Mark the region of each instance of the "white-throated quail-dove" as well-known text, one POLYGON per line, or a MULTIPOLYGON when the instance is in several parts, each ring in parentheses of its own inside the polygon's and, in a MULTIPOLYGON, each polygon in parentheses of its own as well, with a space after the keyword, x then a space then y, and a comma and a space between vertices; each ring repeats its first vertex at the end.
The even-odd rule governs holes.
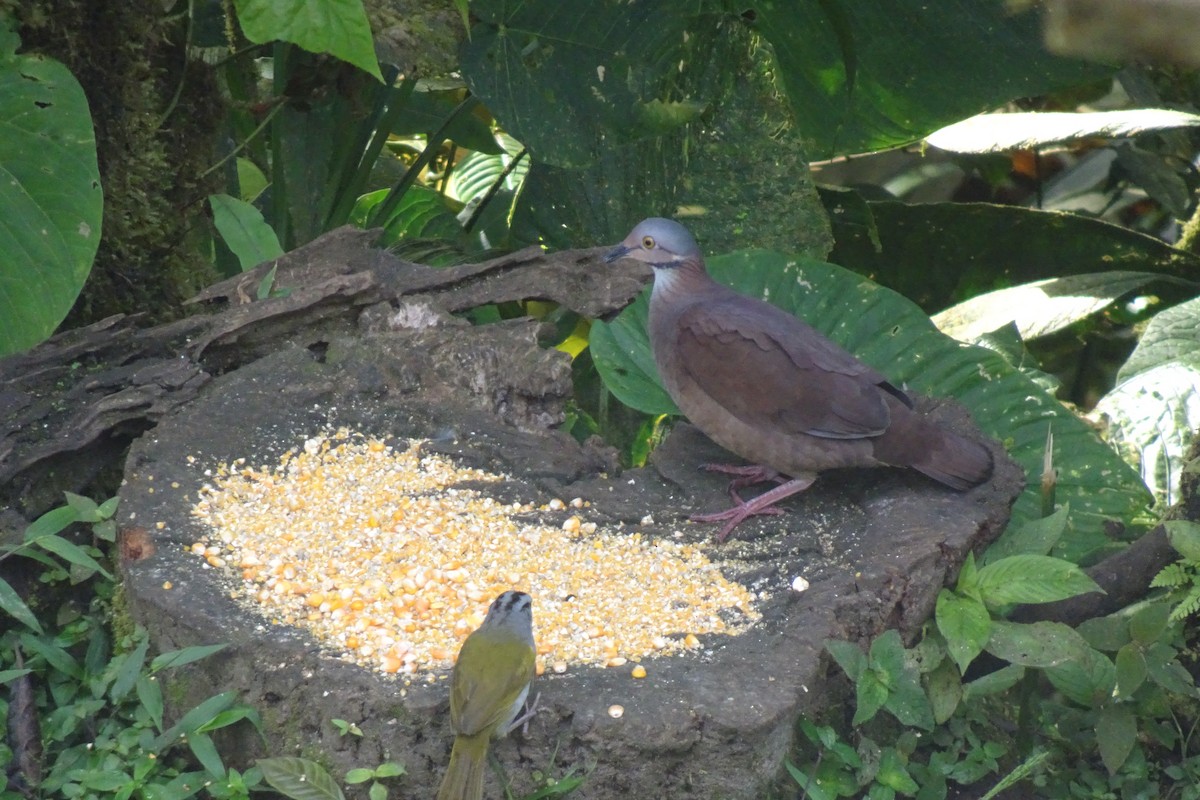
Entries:
POLYGON ((810 486, 819 472, 833 468, 891 466, 912 468, 960 492, 987 481, 994 462, 987 447, 945 429, 915 411, 912 399, 880 374, 799 319, 767 302, 739 294, 709 277, 697 242, 684 226, 666 218, 643 220, 605 259, 610 262, 626 256, 646 263, 655 271, 649 311, 649 337, 662 384, 687 419, 717 443, 757 466, 722 469, 738 476, 729 487, 736 504, 725 511, 692 519, 725 523, 716 538, 722 542, 738 524, 754 514, 782 513, 773 504, 810 486), (783 482, 751 500, 742 501, 736 491, 743 486, 772 478, 783 482))

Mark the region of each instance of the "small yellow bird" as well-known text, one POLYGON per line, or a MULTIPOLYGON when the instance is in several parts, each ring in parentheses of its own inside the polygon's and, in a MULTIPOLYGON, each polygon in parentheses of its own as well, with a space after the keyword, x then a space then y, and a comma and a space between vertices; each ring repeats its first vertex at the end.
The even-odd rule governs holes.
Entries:
POLYGON ((460 650, 451 678, 451 723, 455 738, 448 767, 436 800, 482 800, 484 764, 490 739, 504 736, 511 728, 526 699, 535 670, 535 648, 532 627, 531 597, 526 593, 509 590, 494 599, 481 626, 467 637, 460 650))

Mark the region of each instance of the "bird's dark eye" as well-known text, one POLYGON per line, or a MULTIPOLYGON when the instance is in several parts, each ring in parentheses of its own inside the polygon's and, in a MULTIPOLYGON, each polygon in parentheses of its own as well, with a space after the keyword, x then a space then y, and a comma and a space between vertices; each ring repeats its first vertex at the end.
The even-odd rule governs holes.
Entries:
POLYGON ((643 248, 647 250, 654 249, 655 245, 655 241, 653 237, 649 236, 644 236, 641 243, 643 248))

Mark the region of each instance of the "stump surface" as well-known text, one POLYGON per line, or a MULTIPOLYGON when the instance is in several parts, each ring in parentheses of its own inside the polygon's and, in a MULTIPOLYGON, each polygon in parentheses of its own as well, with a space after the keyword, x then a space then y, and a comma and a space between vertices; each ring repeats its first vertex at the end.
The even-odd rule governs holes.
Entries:
MULTIPOLYGON (((586 517, 605 527, 711 543, 716 526, 686 522, 686 515, 725 505, 725 477, 700 472, 697 464, 730 458, 692 427, 681 424, 655 454, 652 466, 616 475, 611 452, 583 446, 549 426, 572 390, 565 355, 538 347, 535 322, 475 328, 436 328, 333 339, 320 357, 304 347, 290 348, 220 377, 133 446, 120 511, 123 523, 153 532, 154 555, 125 565, 130 608, 161 649, 227 641, 233 646, 189 673, 189 702, 232 687, 265 715, 271 754, 299 753, 333 762, 341 770, 392 759, 406 764, 405 792, 432 792, 447 761, 451 741, 446 683, 409 683, 342 662, 299 630, 272 624, 229 599, 230 579, 185 550, 205 533, 188 512, 204 479, 202 468, 246 457, 251 464, 270 463, 326 425, 347 426, 377 437, 437 438, 427 446, 461 463, 513 477, 482 489, 508 502, 580 497, 591 503, 586 517), (365 736, 339 737, 328 721, 335 717, 358 723, 365 736)), ((743 636, 707 636, 698 652, 643 660, 650 677, 635 681, 625 669, 578 668, 536 680, 542 709, 525 736, 515 733, 494 748, 519 787, 527 790, 531 771, 592 770, 578 797, 751 797, 777 779, 798 712, 817 710, 825 693, 823 642, 828 638, 863 640, 891 626, 910 636, 931 613, 937 592, 956 572, 966 552, 1000 533, 1021 483, 1020 472, 1000 454, 994 480, 967 495, 948 491, 916 474, 890 469, 831 472, 787 505, 790 513, 744 523, 728 543, 707 548, 725 574, 759 592, 764 619, 743 636), (797 575, 812 583, 804 594, 789 588, 797 575), (619 720, 607 713, 612 704, 625 707, 619 720)), ((946 403, 934 411, 960 430, 970 424, 961 408, 946 403)), ((247 739, 245 753, 266 752, 247 739)), ((545 520, 559 524, 570 508, 545 520)), ((491 776, 488 796, 500 796, 491 776)))

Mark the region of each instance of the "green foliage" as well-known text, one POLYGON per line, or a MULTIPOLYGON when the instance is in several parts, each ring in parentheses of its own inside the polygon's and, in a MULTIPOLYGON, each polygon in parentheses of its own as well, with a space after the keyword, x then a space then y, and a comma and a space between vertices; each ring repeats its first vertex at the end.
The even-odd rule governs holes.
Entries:
POLYGON ((535 786, 540 787, 516 799, 519 800, 549 800, 553 798, 565 797, 569 795, 586 782, 584 776, 574 774, 576 770, 571 768, 563 777, 556 778, 541 770, 534 770, 532 774, 535 786))
POLYGON ((578 168, 592 164, 599 154, 601 137, 607 134, 624 141, 662 133, 664 120, 676 127, 689 119, 680 100, 661 96, 667 82, 680 81, 676 67, 703 71, 721 15, 717 5, 705 1, 685 10, 660 1, 629 6, 600 0, 589 0, 574 7, 572 14, 561 14, 552 3, 507 4, 487 1, 472 3, 472 12, 479 20, 463 53, 463 65, 473 91, 486 102, 511 134, 531 148, 539 162, 557 167, 578 168))
POLYGON ((432 264, 459 261, 464 252, 479 252, 505 243, 509 237, 509 217, 528 164, 519 157, 521 145, 494 132, 490 118, 480 112, 478 100, 450 82, 397 79, 395 69, 389 69, 383 86, 358 74, 344 79, 349 91, 314 94, 299 102, 281 89, 320 78, 320 61, 284 45, 274 50, 272 87, 234 61, 223 73, 231 94, 247 107, 272 106, 268 119, 257 126, 247 113, 234 114, 233 128, 246 138, 238 147, 249 154, 229 177, 239 183, 252 165, 255 174, 270 175, 270 186, 253 200, 258 211, 231 199, 213 199, 216 231, 244 269, 273 257, 281 242, 287 249, 304 243, 344 223, 384 228, 379 242, 406 258, 432 264))
MULTIPOLYGON (((100 505, 88 498, 66 492, 67 505, 48 511, 28 526, 20 543, 0 545, 0 563, 12 557, 30 558, 44 566, 43 582, 55 582, 69 579, 72 584, 79 584, 98 574, 111 581, 113 576, 97 561, 103 556, 97 547, 88 545, 80 546, 59 534, 75 523, 89 524, 96 541, 114 542, 116 530, 112 517, 119 501, 114 497, 100 505)), ((37 634, 43 634, 42 626, 31 609, 8 582, 0 577, 0 610, 37 634)))
MULTIPOLYGON (((315 90, 311 96, 299 98, 282 93, 288 84, 304 86, 320 78, 320 60, 285 44, 275 48, 272 61, 273 85, 261 80, 254 62, 230 61, 221 73, 230 95, 246 108, 266 105, 272 110, 260 124, 250 112, 240 111, 229 118, 234 135, 239 137, 244 162, 269 179, 269 188, 253 201, 263 212, 279 244, 288 249, 307 242, 322 232, 346 223, 355 200, 366 190, 387 141, 390 130, 412 96, 416 84, 412 79, 383 85, 358 72, 345 78, 349 91, 328 94, 315 90)), ((241 166, 236 171, 226 171, 232 184, 247 170, 241 166)), ((237 253, 247 249, 226 237, 226 244, 237 253)), ((231 184, 229 195, 243 195, 231 184)))
POLYGON ((324 768, 310 760, 297 757, 271 757, 257 760, 256 765, 269 785, 281 794, 294 800, 344 800, 344 795, 341 789, 324 768))
POLYGON ((1105 76, 1110 70, 1048 56, 1039 45, 1035 18, 1012 16, 1002 2, 945 4, 936 15, 889 6, 836 7, 811 0, 782 6, 771 2, 742 2, 735 17, 718 2, 701 2, 682 8, 668 0, 630 4, 592 0, 574 6, 575 14, 560 14, 553 0, 512 4, 494 0, 479 0, 470 6, 479 21, 463 54, 463 67, 473 87, 512 134, 529 146, 537 159, 561 167, 580 167, 595 160, 601 140, 627 141, 660 133, 663 125, 685 124, 716 99, 710 94, 689 95, 679 90, 694 82, 698 73, 733 69, 729 60, 711 58, 715 40, 728 35, 727 29, 742 24, 767 43, 772 58, 769 68, 783 89, 796 125, 814 159, 910 143, 940 126, 1012 99, 1105 76), (981 58, 994 68, 977 70, 981 58))
MULTIPOLYGON (((1020 338, 1026 340, 1054 334, 1106 309, 1122 297, 1158 280, 1183 281, 1147 272, 1113 271, 1072 275, 1035 281, 978 295, 943 311, 932 318, 945 334, 964 341, 974 341, 1006 325, 1013 324, 1020 338)), ((1131 236, 1130 232, 1114 229, 1131 236)))
POLYGON ((235 0, 239 22, 248 39, 259 44, 279 40, 293 43, 313 53, 327 53, 355 65, 379 80, 383 80, 376 60, 371 32, 361 0, 248 0, 235 0))
MULTIPOLYGON (((822 256, 828 248, 827 219, 810 212, 812 191, 804 161, 911 142, 943 124, 1028 94, 1033 86, 1061 86, 1103 76, 1109 70, 1048 57, 1028 34, 1036 19, 1011 15, 1002 2, 951 6, 905 25, 904 43, 878 32, 896 29, 896 9, 835 9, 818 1, 790 5, 785 13, 764 2, 741 5, 736 15, 720 4, 706 1, 684 10, 665 2, 625 4, 591 0, 574 15, 553 14, 550 2, 511 4, 490 1, 472 4, 478 22, 463 56, 465 77, 504 127, 530 147, 535 164, 517 216, 558 247, 613 240, 639 217, 685 207, 701 240, 718 253, 734 248, 733 240, 822 256), (959 59, 973 63, 985 51, 996 72, 957 67, 959 59)), ((957 263, 945 275, 950 279, 975 257, 957 263)))
POLYGON ((1039 555, 1047 555, 1054 549, 1066 530, 1070 512, 1070 504, 1064 504, 1046 516, 1030 520, 1019 526, 1010 526, 999 539, 990 546, 984 556, 984 562, 988 563, 1009 556, 1022 554, 1039 555))
MULTIPOLYGON (((915 648, 905 650, 894 630, 877 637, 867 655, 850 642, 827 642, 827 649, 855 686, 856 700, 851 747, 835 729, 801 721, 809 746, 800 750, 817 759, 812 766, 789 766, 792 776, 814 797, 846 797, 865 790, 868 796, 904 796, 935 800, 948 796, 950 782, 970 787, 988 779, 995 782, 986 797, 1021 783, 1045 797, 1092 796, 1155 797, 1181 775, 1195 776, 1200 753, 1176 715, 1186 708, 1193 715, 1200 693, 1191 674, 1180 664, 1182 631, 1165 600, 1145 601, 1110 616, 1087 621, 1077 630, 1052 622, 1014 623, 1001 616, 1012 604, 1050 602, 1098 589, 1076 566, 1044 555, 1066 529, 1069 512, 1065 507, 1044 520, 1031 522, 1009 534, 998 553, 979 568, 969 555, 954 589, 940 592, 933 623, 915 648), (912 785, 870 772, 863 751, 880 751, 880 741, 895 742, 881 750, 913 780, 912 785), (1008 665, 965 681, 968 667, 984 650, 1008 665), (898 714, 888 705, 900 699, 903 686, 904 705, 921 713, 898 714), (893 711, 890 721, 877 716, 879 709, 893 711)), ((1178 525, 1176 536, 1190 548, 1198 526, 1178 525)))
POLYGON ((244 721, 260 726, 256 710, 237 703, 233 692, 214 695, 171 723, 166 720, 160 675, 221 651, 225 645, 199 646, 163 653, 149 660, 149 641, 141 628, 114 642, 106 624, 108 610, 103 599, 113 594, 112 577, 99 563, 96 548, 78 546, 60 534, 72 523, 89 524, 94 535, 111 542, 115 498, 102 504, 71 494, 67 505, 46 513, 27 528, 23 542, 0 552, 0 560, 22 556, 42 564, 41 582, 52 586, 68 579, 73 583, 91 579, 96 585, 96 600, 82 613, 67 607, 37 616, 7 583, 0 580, 0 611, 14 622, 0 638, 0 682, 10 685, 9 701, 0 701, 0 713, 10 734, 8 747, 0 747, 0 767, 36 796, 86 797, 109 795, 122 800, 133 796, 181 800, 205 787, 217 799, 247 798, 262 780, 256 769, 243 774, 226 768, 213 742, 212 733, 244 721), (61 627, 54 631, 45 619, 54 615, 61 627))
MULTIPOLYGON (((382 242, 394 244, 407 238, 452 241, 462 231, 455 214, 462 209, 440 193, 422 186, 413 186, 408 189, 386 215, 374 216, 379 207, 385 203, 392 194, 391 190, 383 189, 361 195, 351 213, 350 220, 362 227, 380 227, 384 228, 382 242)), ((423 256, 424 262, 436 261, 436 251, 423 256)), ((441 245, 442 252, 454 252, 449 246, 441 245)))
POLYGON ((273 230, 267 225, 260 212, 248 202, 223 194, 209 196, 209 201, 212 208, 214 225, 223 240, 238 260, 243 271, 252 269, 261 263, 277 258, 284 253, 273 230))
POLYGON ((970 582, 960 582, 956 589, 958 593, 980 598, 992 610, 1009 604, 1022 603, 1029 604, 1051 602, 1092 591, 1101 591, 1098 585, 1075 564, 1047 556, 1031 554, 1020 554, 993 561, 974 573, 970 582))
POLYGON ((527 173, 529 162, 523 157, 526 151, 516 139, 502 132, 497 132, 494 137, 472 145, 473 150, 457 162, 449 180, 448 193, 463 203, 481 197, 494 188, 513 194, 520 188, 527 173), (499 143, 498 152, 490 152, 482 146, 486 142, 499 143))
MULTIPOLYGON (((256 765, 262 772, 265 779, 277 792, 293 800, 344 800, 344 793, 324 768, 310 760, 297 757, 273 757, 257 760, 256 765)), ((389 791, 382 781, 404 775, 406 771, 403 765, 393 762, 386 762, 373 769, 361 768, 352 769, 345 775, 345 783, 353 785, 371 782, 368 792, 369 800, 386 800, 389 791)), ((357 726, 344 727, 338 724, 339 729, 348 731, 357 726)), ((346 721, 334 720, 335 725, 346 721)))
MULTIPOLYGON (((297 757, 273 757, 256 760, 256 765, 269 785, 279 793, 293 800, 346 800, 342 789, 323 767, 311 760, 297 757)), ((361 768, 350 769, 344 780, 349 786, 371 782, 368 792, 369 800, 387 800, 388 790, 382 781, 404 775, 406 771, 403 765, 393 762, 386 762, 373 769, 361 768)), ((538 773, 534 775, 542 787, 520 797, 519 800, 540 800, 566 796, 583 783, 583 779, 569 774, 560 779, 547 778, 538 773)), ((345 720, 332 720, 339 730, 348 730, 356 726, 344 727, 345 720)), ((501 781, 507 786, 507 778, 500 772, 501 781)), ((505 796, 513 797, 510 788, 505 796)))
POLYGON ((852 747, 840 739, 832 727, 819 727, 806 720, 800 720, 801 731, 809 742, 820 747, 823 757, 812 769, 806 771, 789 762, 786 769, 809 799, 822 800, 844 797, 891 798, 897 795, 914 796, 920 788, 911 770, 910 760, 918 737, 908 735, 889 745, 881 745, 871 738, 864 736, 859 738, 857 747, 852 747))
POLYGON ((803 2, 787 8, 766 1, 748 4, 757 14, 752 27, 769 41, 775 52, 781 79, 805 137, 813 141, 812 155, 817 158, 886 148, 910 142, 939 127, 1028 92, 1040 94, 1103 77, 1109 69, 1051 56, 1040 46, 1035 16, 1013 14, 1003 2, 957 2, 940 4, 937 15, 928 15, 921 8, 860 5, 835 7, 819 2, 803 2), (982 58, 994 67, 985 71, 975 69, 982 58))
POLYGON ((932 729, 934 722, 931 707, 921 688, 915 660, 902 644, 898 632, 890 630, 873 640, 868 656, 864 656, 856 646, 846 642, 826 641, 826 648, 855 684, 857 695, 857 709, 852 724, 859 725, 873 718, 880 709, 886 709, 903 724, 927 730, 932 729))
POLYGON ((287 296, 291 291, 291 287, 282 287, 276 286, 276 282, 277 264, 273 264, 269 270, 265 273, 258 286, 256 292, 256 299, 263 300, 272 297, 287 296))
POLYGON ((0 356, 23 351, 49 336, 68 313, 87 278, 99 244, 104 197, 100 184, 95 140, 85 92, 66 67, 54 59, 17 53, 20 42, 6 13, 0 12, 0 125, 5 131, 0 140, 0 220, 0 320, 0 356))

